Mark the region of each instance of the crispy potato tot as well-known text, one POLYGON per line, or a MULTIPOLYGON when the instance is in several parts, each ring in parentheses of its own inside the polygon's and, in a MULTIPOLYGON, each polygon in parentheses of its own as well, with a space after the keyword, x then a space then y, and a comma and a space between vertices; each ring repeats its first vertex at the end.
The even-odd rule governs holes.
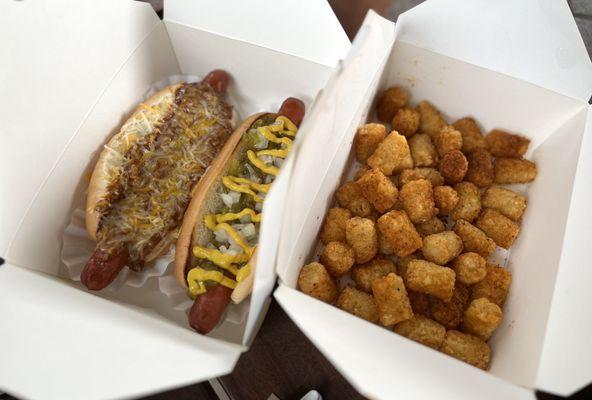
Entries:
POLYGON ((356 181, 361 178, 364 174, 372 170, 368 165, 364 164, 362 165, 361 165, 354 176, 354 181, 356 181))
POLYGON ((520 226, 516 223, 495 210, 491 209, 484 209, 475 224, 480 229, 489 237, 493 239, 497 245, 508 250, 511 247, 520 230, 520 226))
POLYGON ((457 282, 467 285, 472 285, 484 279, 487 273, 486 261, 480 254, 473 252, 467 252, 459 256, 453 261, 451 267, 455 270, 457 282))
POLYGON ((469 182, 462 182, 455 185, 454 188, 460 198, 455 208, 451 211, 450 215, 454 220, 458 220, 462 219, 471 222, 477 218, 481 210, 481 194, 479 188, 469 182))
POLYGON ((439 349, 446 335, 446 329, 437 322, 422 315, 414 315, 413 317, 405 321, 399 323, 395 326, 394 331, 395 332, 410 339, 435 349, 439 349))
POLYGON ((417 224, 415 224, 416 229, 422 238, 425 238, 426 236, 442 232, 444 232, 446 229, 445 225, 443 221, 437 217, 435 217, 425 222, 417 224))
POLYGON ((414 315, 422 315, 427 317, 431 317, 431 308, 430 297, 428 294, 416 292, 408 289, 408 295, 414 315))
POLYGON ((500 307, 502 307, 506 299, 512 280, 512 274, 506 269, 496 264, 487 263, 487 274, 483 280, 475 284, 471 288, 471 299, 486 298, 500 307))
POLYGON ((380 121, 386 123, 390 123, 393 119, 398 111, 400 109, 406 106, 408 99, 408 93, 403 87, 391 87, 380 94, 377 103, 377 116, 380 121))
POLYGON ((372 203, 375 209, 382 213, 386 212, 392 208, 397 200, 398 190, 391 180, 382 173, 380 169, 374 168, 361 176, 356 182, 360 191, 368 201, 372 203))
POLYGON ((402 277, 405 281, 406 272, 410 262, 414 260, 423 259, 419 257, 419 253, 415 253, 417 254, 412 254, 407 256, 399 257, 397 261, 398 273, 398 275, 402 277))
POLYGON ((439 171, 440 173, 447 183, 452 184, 458 183, 462 181, 466 174, 468 169, 468 162, 463 153, 459 150, 452 150, 444 155, 441 159, 439 165, 439 171))
POLYGON ((420 115, 420 132, 428 134, 433 140, 441 129, 448 125, 448 124, 441 114, 433 105, 426 101, 421 101, 416 108, 420 115))
POLYGON ((373 206, 363 195, 360 191, 357 184, 354 182, 347 182, 338 189, 335 196, 340 207, 348 209, 353 215, 361 217, 368 217, 373 211, 373 206))
POLYGON ((460 151, 462 148, 462 136, 460 132, 451 126, 447 125, 441 129, 439 133, 435 136, 434 143, 437 150, 439 156, 442 157, 446 154, 451 151, 456 150, 460 151))
POLYGON ((415 167, 432 167, 436 165, 438 160, 438 153, 428 134, 416 134, 408 139, 408 143, 413 161, 415 167))
POLYGON ((462 153, 468 154, 478 149, 482 148, 486 148, 486 145, 484 137, 480 129, 474 119, 469 117, 465 117, 453 123, 454 128, 461 132, 463 144, 462 145, 462 153))
POLYGON ((357 160, 362 163, 365 163, 368 158, 372 155, 380 143, 386 136, 386 128, 384 125, 376 123, 369 123, 358 128, 356 134, 354 141, 354 149, 357 160))
POLYGON ((494 129, 485 138, 486 143, 492 155, 496 157, 522 158, 526 152, 530 143, 530 139, 498 129, 494 129))
POLYGON ((468 169, 464 179, 480 188, 490 187, 493 182, 494 175, 493 164, 493 158, 487 149, 478 149, 467 155, 468 165, 468 169))
POLYGON ((399 211, 393 210, 379 218, 377 222, 378 228, 380 232, 388 242, 393 250, 394 254, 400 257, 403 257, 411 254, 420 248, 422 244, 422 240, 420 236, 404 211, 399 211))
POLYGON ((500 184, 525 183, 533 182, 537 174, 537 169, 536 164, 528 160, 523 159, 503 158, 496 158, 494 161, 494 182, 500 184))
POLYGON ((448 330, 440 350, 444 353, 484 370, 488 370, 490 362, 491 350, 487 343, 476 337, 468 334, 465 334, 455 330, 448 330))
POLYGON ((462 330, 479 338, 484 341, 488 341, 492 334, 498 327, 503 317, 503 313, 499 306, 485 298, 479 298, 472 301, 464 313, 462 326, 462 330))
POLYGON ((380 231, 380 229, 377 229, 378 236, 379 242, 379 254, 384 255, 393 255, 394 251, 389 242, 380 231))
POLYGON ((373 323, 378 323, 378 311, 373 297, 369 294, 355 289, 351 287, 346 287, 339 295, 337 302, 337 306, 343 310, 373 323))
POLYGON ((413 162, 406 138, 395 131, 392 131, 384 140, 380 142, 373 154, 367 159, 367 163, 370 167, 379 169, 386 175, 391 175, 394 173, 413 167, 413 162))
POLYGON ((400 133, 402 135, 408 138, 415 134, 419 128, 420 118, 419 112, 411 108, 404 107, 399 109, 393 119, 391 124, 393 129, 400 133))
POLYGON ((415 168, 411 169, 407 169, 402 171, 399 176, 399 184, 401 187, 407 183, 415 180, 424 179, 429 180, 433 187, 440 186, 444 184, 444 179, 440 173, 434 168, 415 168))
POLYGON ((329 210, 324 222, 320 235, 321 242, 326 245, 330 242, 338 241, 339 242, 345 242, 345 222, 353 216, 349 210, 342 208, 334 207, 329 210))
POLYGON ((408 288, 415 291, 428 294, 449 302, 453 294, 455 282, 455 274, 453 270, 424 260, 411 260, 407 269, 406 274, 405 281, 408 288))
POLYGON ((420 179, 409 182, 403 185, 400 192, 400 196, 404 209, 413 223, 420 223, 428 221, 437 215, 438 211, 435 205, 431 183, 424 179, 420 179))
POLYGON ((391 273, 397 273, 397 268, 393 262, 390 259, 382 257, 376 257, 367 263, 354 267, 351 272, 351 276, 356 285, 357 288, 363 291, 370 293, 372 292, 372 283, 375 279, 383 277, 391 273))
POLYGON ((433 190, 435 204, 439 211, 439 215, 443 216, 449 214, 456 206, 459 200, 459 197, 457 193, 452 187, 448 186, 435 186, 433 190))
POLYGON ((333 277, 339 277, 349 272, 355 261, 355 254, 353 249, 348 245, 344 243, 335 241, 336 242, 329 242, 325 247, 321 256, 321 262, 333 277))
POLYGON ((377 279, 373 281, 372 288, 374 299, 378 309, 380 323, 384 326, 390 326, 413 317, 413 313, 405 286, 401 277, 393 273, 391 273, 386 276, 377 279))
POLYGON ((525 196, 511 190, 496 186, 492 186, 486 190, 482 198, 482 203, 483 207, 493 209, 499 212, 505 216, 515 221, 519 220, 525 211, 527 204, 527 200, 525 196))
POLYGON ((432 304, 431 309, 433 318, 448 329, 456 329, 461 324, 464 311, 469 301, 469 295, 470 297, 469 289, 464 285, 457 283, 455 286, 451 301, 446 301, 436 298, 432 298, 432 304))
POLYGON ((461 238, 452 231, 446 231, 426 236, 423 240, 422 253, 426 260, 433 262, 440 265, 445 265, 462 253, 463 245, 461 238))
POLYGON ((467 221, 463 220, 457 220, 453 228, 454 232, 462 239, 464 250, 468 252, 476 252, 484 258, 488 258, 492 254, 496 247, 495 242, 484 233, 484 232, 467 221))
POLYGON ((337 287, 333 279, 323 265, 317 262, 313 262, 302 267, 298 279, 298 286, 301 291, 306 294, 328 303, 332 303, 336 299, 338 292, 337 287))
POLYGON ((378 247, 378 239, 375 224, 371 219, 356 217, 354 217, 346 222, 346 240, 349 245, 354 250, 356 263, 361 264, 368 262, 377 255, 378 247))

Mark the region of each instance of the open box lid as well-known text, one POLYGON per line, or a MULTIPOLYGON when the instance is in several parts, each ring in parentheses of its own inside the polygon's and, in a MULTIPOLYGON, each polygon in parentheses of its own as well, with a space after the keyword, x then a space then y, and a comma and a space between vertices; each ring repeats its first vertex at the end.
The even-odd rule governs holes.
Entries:
MULTIPOLYGON (((0 388, 26 398, 107 398, 136 396, 148 392, 203 380, 230 372, 245 347, 217 342, 181 327, 174 327, 149 310, 114 303, 74 288, 70 284, 46 275, 21 268, 33 269, 27 255, 38 251, 36 261, 42 259, 43 252, 26 240, 33 224, 21 230, 24 218, 44 221, 42 216, 31 217, 30 207, 41 192, 49 192, 53 200, 75 194, 68 188, 77 184, 67 181, 67 195, 51 173, 67 167, 59 163, 73 146, 86 139, 76 134, 111 122, 99 121, 106 115, 113 119, 113 109, 121 110, 122 117, 146 86, 179 69, 165 25, 160 22, 148 4, 132 1, 108 0, 100 2, 85 0, 76 2, 40 0, 33 2, 1 2, 0 7, 0 33, 12 40, 0 50, 1 75, 5 83, 0 108, 5 143, 0 172, 5 193, 0 204, 0 255, 8 261, 0 269, 0 311, 9 318, 0 327, 0 388), (10 243, 19 231, 18 252, 10 243), (164 49, 158 59, 147 58, 159 49, 164 49)), ((274 21, 285 17, 283 8, 278 4, 266 12, 274 21)), ((301 23, 289 29, 305 31, 307 24, 301 23)), ((334 15, 326 24, 336 27, 334 15)), ((225 18, 210 11, 212 19, 225 18)), ((94 149, 80 156, 90 158, 94 149)), ((317 5, 326 11, 326 5, 319 1, 317 5)))
MULTIPOLYGON (((574 58, 568 68, 554 58, 557 50, 568 32, 569 43, 582 43, 566 4, 559 6, 548 5, 557 12, 556 33, 549 35, 545 12, 539 11, 546 3, 522 2, 515 15, 507 2, 477 2, 482 8, 476 9, 472 1, 428 1, 402 15, 396 26, 370 12, 342 68, 335 72, 313 112, 326 108, 333 111, 327 121, 308 119, 309 123, 319 123, 321 135, 319 142, 336 140, 338 144, 345 135, 353 135, 356 126, 347 125, 359 115, 366 115, 373 101, 366 91, 353 89, 362 80, 371 88, 377 83, 371 65, 380 70, 377 53, 390 52, 389 40, 407 42, 417 46, 514 77, 578 99, 584 108, 592 90, 592 66, 583 46, 575 46, 572 54, 574 58), (494 28, 509 32, 526 32, 512 38, 510 47, 508 38, 500 39, 494 28), (476 26, 476 15, 482 15, 482 9, 487 9, 486 26, 476 26), (371 44, 362 45, 363 35, 380 30, 381 35, 374 35, 371 44), (346 97, 357 104, 344 105, 333 100, 346 97), (366 66, 347 64, 354 59, 367 60, 366 66), (368 73, 355 73, 356 79, 340 79, 351 75, 354 68, 368 73), (483 43, 484 47, 474 51, 476 43, 483 43), (365 52, 376 56, 369 59, 365 52), (532 47, 540 49, 532 54, 532 47)), ((592 348, 589 344, 592 336, 592 324, 582 322, 582 315, 589 315, 586 308, 592 299, 585 286, 592 278, 592 273, 586 264, 586 241, 592 229, 592 219, 584 209, 590 202, 591 192, 584 178, 592 173, 590 134, 591 125, 589 121, 584 135, 570 212, 563 244, 563 251, 551 310, 548 316, 546 336, 535 382, 537 388, 568 394, 591 380, 592 348)), ((290 261, 297 260, 303 265, 311 253, 308 244, 300 244, 298 238, 314 235, 317 225, 305 223, 324 218, 325 206, 330 204, 332 190, 315 191, 318 181, 306 178, 316 173, 333 183, 344 169, 329 170, 329 164, 344 166, 351 141, 340 144, 326 145, 327 160, 310 161, 316 151, 309 153, 307 161, 319 164, 311 168, 300 166, 291 183, 295 191, 308 189, 323 199, 307 200, 302 196, 293 202, 311 201, 285 215, 278 259, 278 273, 281 280, 293 288, 299 271, 290 269, 290 261), (339 150, 340 160, 331 151, 339 150), (313 203, 321 206, 317 210, 310 207, 313 203)), ((310 312, 312 304, 303 305, 294 292, 282 286, 274 294, 291 317, 362 393, 377 395, 380 384, 365 374, 350 361, 344 347, 354 345, 344 335, 342 341, 318 331, 314 325, 328 316, 310 312)), ((486 387, 489 378, 475 373, 475 379, 486 387)), ((364 350, 381 351, 379 346, 374 349, 371 338, 364 346, 364 350)), ((296 164, 307 149, 297 149, 296 164)), ((491 390, 492 398, 502 394, 491 390)))

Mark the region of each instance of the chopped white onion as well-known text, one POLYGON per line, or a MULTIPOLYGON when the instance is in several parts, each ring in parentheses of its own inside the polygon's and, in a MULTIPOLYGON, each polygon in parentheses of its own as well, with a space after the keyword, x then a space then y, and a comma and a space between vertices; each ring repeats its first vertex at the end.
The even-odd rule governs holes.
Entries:
POLYGON ((269 143, 268 139, 262 135, 258 132, 258 140, 256 144, 253 146, 257 149, 265 149, 268 147, 269 143))
POLYGON ((273 163, 276 167, 281 168, 283 164, 284 160, 283 159, 278 157, 274 157, 273 163))
POLYGON ((220 243, 224 243, 228 242, 229 237, 226 231, 222 229, 219 229, 214 232, 214 233, 216 241, 217 241, 220 243))
POLYGON ((256 235, 256 231, 255 226, 253 223, 248 223, 250 224, 245 224, 244 226, 239 232, 242 236, 248 239, 249 239, 256 235))
POLYGON ((265 164, 269 165, 273 163, 273 159, 274 157, 270 155, 261 155, 263 156, 259 156, 259 159, 265 163, 265 164))
POLYGON ((271 175, 266 175, 266 177, 264 181, 265 184, 268 184, 273 182, 274 177, 271 175))
POLYGON ((225 193, 221 193, 220 196, 222 200, 226 207, 231 208, 233 204, 233 200, 231 196, 230 195, 225 193))
POLYGON ((263 203, 261 202, 257 202, 259 203, 256 203, 255 207, 256 211, 261 212, 263 207, 263 203))
POLYGON ((229 195, 233 198, 232 199, 233 204, 238 203, 240 199, 241 196, 241 192, 229 191, 229 195))
POLYGON ((261 180, 256 172, 252 166, 248 163, 245 163, 246 167, 249 173, 248 178, 249 179, 260 184, 261 180))
POLYGON ((222 245, 219 247, 219 251, 224 254, 227 253, 228 249, 226 246, 222 245))
POLYGON ((247 223, 249 223, 251 220, 251 216, 247 214, 248 215, 245 215, 240 218, 240 222, 244 224, 247 223))

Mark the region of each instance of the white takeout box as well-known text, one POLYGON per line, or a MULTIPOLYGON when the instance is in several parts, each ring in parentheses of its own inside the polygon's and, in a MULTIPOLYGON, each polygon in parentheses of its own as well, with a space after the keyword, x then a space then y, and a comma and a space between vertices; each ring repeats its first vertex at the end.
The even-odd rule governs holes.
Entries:
POLYGON ((278 258, 280 285, 274 296, 299 327, 362 394, 375 399, 503 399, 534 398, 534 388, 567 396, 592 380, 592 304, 590 248, 592 233, 592 188, 592 111, 587 102, 592 92, 592 66, 566 1, 429 1, 400 16, 396 25, 370 12, 352 45, 350 53, 319 98, 307 122, 317 127, 314 138, 310 137, 296 150, 281 237, 278 258), (412 105, 426 98, 442 111, 450 122, 465 116, 474 116, 485 132, 498 127, 528 135, 532 140, 527 156, 538 164, 538 177, 526 190, 529 201, 520 234, 509 255, 508 268, 513 272, 513 281, 501 326, 492 339, 493 360, 490 372, 482 371, 299 292, 295 287, 301 266, 313 260, 319 230, 327 210, 333 203, 333 194, 353 165, 350 149, 356 128, 368 120, 376 93, 395 84, 409 88, 412 105))
POLYGON ((7 261, 0 269, 0 388, 25 399, 97 399, 129 397, 196 382, 229 373, 254 336, 266 309, 275 280, 274 264, 277 244, 280 221, 288 173, 280 174, 264 208, 266 219, 262 226, 257 276, 251 300, 243 303, 251 310, 238 327, 224 323, 207 337, 196 334, 188 326, 183 311, 174 311, 158 292, 156 279, 137 291, 126 287, 115 294, 104 293, 92 294, 68 279, 60 260, 61 237, 76 201, 85 195, 86 178, 103 143, 131 113, 151 85, 168 76, 182 74, 203 76, 213 69, 225 69, 233 76, 228 95, 242 118, 259 111, 275 111, 286 96, 298 96, 310 106, 337 63, 348 51, 351 45, 326 0, 294 1, 253 0, 249 2, 221 2, 214 0, 167 0, 164 21, 160 21, 148 4, 132 1, 8 1, 0 3, 0 93, 0 114, 3 156, 0 162, 0 175, 3 193, 0 202, 0 255, 7 261))

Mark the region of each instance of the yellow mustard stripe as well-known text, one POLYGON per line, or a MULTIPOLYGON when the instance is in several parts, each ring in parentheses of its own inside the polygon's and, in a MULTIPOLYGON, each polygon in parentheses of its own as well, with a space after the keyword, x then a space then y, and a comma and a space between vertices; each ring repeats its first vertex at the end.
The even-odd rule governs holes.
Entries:
POLYGON ((232 264, 236 264, 243 263, 248 261, 250 257, 246 254, 233 255, 220 252, 219 250, 206 248, 199 246, 194 246, 193 251, 193 255, 197 258, 206 259, 212 262, 221 268, 226 270, 234 275, 238 274, 238 269, 232 264))
POLYGON ((214 227, 214 231, 221 229, 225 231, 243 250, 250 258, 253 248, 248 245, 239 233, 228 224, 226 223, 220 223, 214 227))
POLYGON ((246 194, 251 196, 255 202, 259 203, 263 201, 262 197, 258 195, 246 185, 242 184, 238 184, 233 181, 230 177, 226 176, 222 178, 222 183, 230 190, 246 194))
POLYGON ((286 158, 288 154, 288 149, 273 149, 271 150, 262 150, 257 152, 257 156, 267 155, 280 158, 286 158))
POLYGON ((231 176, 227 176, 226 178, 227 178, 238 184, 244 184, 249 186, 250 188, 255 190, 259 192, 266 193, 268 192, 271 185, 272 184, 264 184, 258 183, 246 178, 243 178, 231 176))
POLYGON ((203 281, 213 281, 231 289, 235 289, 237 282, 226 276, 220 271, 212 270, 205 270, 201 268, 195 268, 189 271, 187 278, 190 296, 194 298, 201 294, 205 293, 207 290, 203 281))
POLYGON ((273 165, 269 166, 257 157, 253 151, 252 150, 248 150, 247 152, 247 156, 250 162, 256 167, 265 173, 271 175, 275 176, 279 173, 279 169, 273 165))
POLYGON ((248 263, 240 269, 239 270, 236 276, 236 281, 239 282, 243 281, 250 273, 251 269, 251 263, 248 263))
POLYGON ((251 222, 261 222, 261 214, 257 214, 255 211, 249 208, 246 208, 238 213, 230 213, 220 214, 214 215, 215 221, 218 223, 226 222, 240 219, 248 214, 250 216, 251 222))

